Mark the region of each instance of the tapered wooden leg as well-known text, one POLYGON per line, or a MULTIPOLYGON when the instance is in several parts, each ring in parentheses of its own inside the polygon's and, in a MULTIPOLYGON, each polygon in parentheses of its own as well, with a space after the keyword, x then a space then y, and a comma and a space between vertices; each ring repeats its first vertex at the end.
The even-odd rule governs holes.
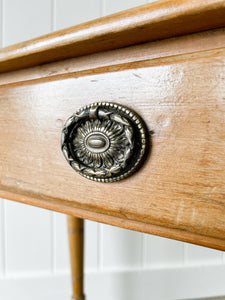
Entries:
POLYGON ((67 217, 68 226, 68 230, 69 242, 70 250, 72 281, 73 293, 72 300, 84 300, 85 298, 83 291, 83 236, 83 219, 78 218, 70 216, 67 217))

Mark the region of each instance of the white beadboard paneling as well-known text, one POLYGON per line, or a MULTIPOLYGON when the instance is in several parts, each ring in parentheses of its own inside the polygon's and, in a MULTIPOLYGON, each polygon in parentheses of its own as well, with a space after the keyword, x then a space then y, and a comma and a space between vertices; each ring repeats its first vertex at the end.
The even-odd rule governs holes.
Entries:
POLYGON ((142 233, 137 232, 116 227, 108 225, 101 225, 101 229, 100 262, 100 266, 103 270, 106 269, 123 269, 123 268, 127 269, 140 267, 142 263, 142 233))
POLYGON ((3 9, 4 16, 3 21, 3 36, 4 38, 3 42, 4 46, 10 45, 36 37, 47 33, 51 31, 51 0, 4 0, 3 9))
MULTIPOLYGON (((54 257, 55 263, 54 268, 55 272, 65 272, 65 271, 69 272, 70 268, 69 248, 67 230, 67 224, 66 215, 58 213, 54 213, 55 225, 55 231, 54 233, 55 237, 53 238, 54 244, 54 257)), ((84 255, 85 271, 87 272, 91 271, 92 272, 97 270, 98 264, 98 223, 91 221, 85 220, 84 225, 84 255)))
POLYGON ((147 267, 158 266, 179 265, 183 265, 184 255, 184 250, 183 243, 178 241, 145 234, 144 237, 144 266, 147 267))
MULTIPOLYGON (((86 274, 85 279, 85 289, 86 299, 91 300, 146 300, 150 299, 157 300, 170 300, 179 299, 179 300, 200 298, 205 300, 209 297, 216 296, 225 296, 225 290, 224 280, 225 276, 225 266, 216 266, 202 267, 196 266, 185 268, 172 268, 156 269, 141 271, 134 270, 130 271, 99 272, 86 274)), ((25 276, 21 278, 5 279, 0 281, 0 299, 5 300, 13 300, 17 299, 26 300, 71 300, 71 283, 69 274, 57 274, 53 276, 25 276)))
POLYGON ((223 252, 221 251, 208 248, 190 244, 185 244, 185 263, 188 264, 219 264, 223 262, 223 252))
POLYGON ((55 0, 55 29, 60 29, 68 27, 100 17, 101 7, 101 0, 84 0, 80 1, 76 0, 77 1, 71 0, 55 0))
POLYGON ((138 6, 142 5, 146 3, 146 0, 122 0, 124 1, 118 0, 103 0, 103 7, 102 12, 103 10, 103 15, 107 15, 111 14, 124 10, 138 6))
POLYGON ((84 260, 85 270, 86 272, 90 272, 97 271, 98 265, 98 254, 99 256, 98 248, 99 250, 98 243, 98 228, 99 224, 95 222, 86 220, 84 224, 84 260))
POLYGON ((0 281, 0 299, 3 300, 65 300, 71 300, 71 296, 72 290, 70 277, 68 273, 66 274, 61 274, 50 275, 42 274, 37 274, 33 275, 27 274, 23 277, 19 277, 7 278, 0 281))
MULTIPOLYGON (((6 204, 6 233, 5 231, 7 252, 6 261, 6 270, 10 275, 18 272, 34 272, 42 270, 50 271, 52 251, 51 238, 52 228, 50 212, 32 207, 7 201, 6 204)), ((3 0, 3 46, 5 46, 29 39, 47 33, 51 30, 51 0, 3 0)))
POLYGON ((42 271, 46 272, 50 272, 51 268, 51 232, 50 212, 46 210, 7 200, 6 204, 6 274, 9 276, 20 273, 20 274, 28 272, 33 273, 42 271))
POLYGON ((67 227, 67 222, 66 215, 59 213, 54 213, 53 218, 55 226, 53 227, 54 229, 54 233, 53 231, 54 236, 53 240, 54 244, 53 250, 54 252, 53 257, 54 255, 54 271, 57 272, 69 271, 70 267, 69 248, 68 242, 67 227))
POLYGON ((182 268, 178 267, 172 268, 164 268, 138 271, 104 272, 93 275, 91 274, 87 276, 86 283, 88 299, 91 300, 101 300, 105 299, 110 300, 150 300, 162 300, 187 299, 200 298, 206 300, 206 297, 221 296, 225 296, 225 286, 224 282, 225 274, 225 266, 196 267, 182 268))

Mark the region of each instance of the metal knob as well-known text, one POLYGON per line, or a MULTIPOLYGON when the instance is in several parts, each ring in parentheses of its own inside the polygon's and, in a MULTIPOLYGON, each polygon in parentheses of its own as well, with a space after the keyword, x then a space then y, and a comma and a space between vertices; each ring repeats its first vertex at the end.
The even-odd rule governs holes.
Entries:
POLYGON ((89 179, 102 182, 111 182, 120 180, 128 176, 136 170, 141 164, 145 156, 147 147, 147 133, 145 125, 139 116, 129 109, 118 104, 106 102, 100 102, 91 104, 82 108, 68 119, 65 124, 62 131, 62 138, 61 145, 64 156, 73 169, 83 176, 89 179))

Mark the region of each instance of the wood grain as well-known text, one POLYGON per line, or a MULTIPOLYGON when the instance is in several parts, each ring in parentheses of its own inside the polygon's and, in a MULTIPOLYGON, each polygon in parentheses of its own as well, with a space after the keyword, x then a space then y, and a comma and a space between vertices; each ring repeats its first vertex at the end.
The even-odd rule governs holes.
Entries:
POLYGON ((220 48, 225 47, 225 28, 218 29, 167 39, 128 47, 107 51, 85 56, 78 57, 57 62, 41 65, 35 67, 4 73, 0 73, 0 85, 16 82, 47 77, 54 75, 66 74, 86 70, 118 64, 152 59, 163 58, 176 55, 220 48))
POLYGON ((68 229, 68 233, 70 249, 71 270, 72 278, 72 284, 73 292, 72 299, 77 300, 85 300, 85 297, 83 291, 83 251, 84 253, 83 244, 83 233, 84 231, 83 220, 79 218, 76 218, 72 216, 67 216, 68 229))
POLYGON ((0 195, 7 198, 75 215, 81 217, 169 237, 215 248, 225 250, 225 220, 224 216, 225 198, 224 176, 225 170, 224 124, 225 120, 224 84, 225 48, 156 59, 122 64, 21 82, 0 86, 0 121, 2 142, 0 144, 0 195), (140 171, 128 179, 117 183, 105 184, 89 181, 75 173, 65 160, 60 149, 60 134, 64 121, 75 111, 82 106, 92 102, 105 100, 116 102, 132 108, 143 117, 153 135, 152 140, 152 151, 145 164, 140 171))
POLYGON ((225 9, 224 0, 164 0, 122 12, 60 31, 13 46, 8 47, 0 51, 0 72, 5 72, 65 59, 118 48, 145 42, 157 40, 225 26, 225 9))

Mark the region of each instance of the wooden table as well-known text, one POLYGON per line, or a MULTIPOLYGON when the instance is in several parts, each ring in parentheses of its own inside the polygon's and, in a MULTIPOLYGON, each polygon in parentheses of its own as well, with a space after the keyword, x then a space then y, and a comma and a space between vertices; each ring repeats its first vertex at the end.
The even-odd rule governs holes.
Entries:
POLYGON ((61 212, 70 215, 68 219, 70 239, 74 290, 73 299, 83 299, 82 277, 83 267, 82 260, 83 218, 218 249, 225 250, 225 184, 225 83, 225 0, 173 0, 153 3, 73 27, 13 46, 0 50, 0 171, 0 197, 9 199, 61 212), (91 103, 104 101, 118 103, 135 111, 146 123, 148 136, 151 141, 151 150, 141 168, 131 176, 118 182, 104 183, 89 180, 81 176, 70 167, 63 156, 60 143, 61 132, 65 122, 71 115, 82 107, 91 103))

